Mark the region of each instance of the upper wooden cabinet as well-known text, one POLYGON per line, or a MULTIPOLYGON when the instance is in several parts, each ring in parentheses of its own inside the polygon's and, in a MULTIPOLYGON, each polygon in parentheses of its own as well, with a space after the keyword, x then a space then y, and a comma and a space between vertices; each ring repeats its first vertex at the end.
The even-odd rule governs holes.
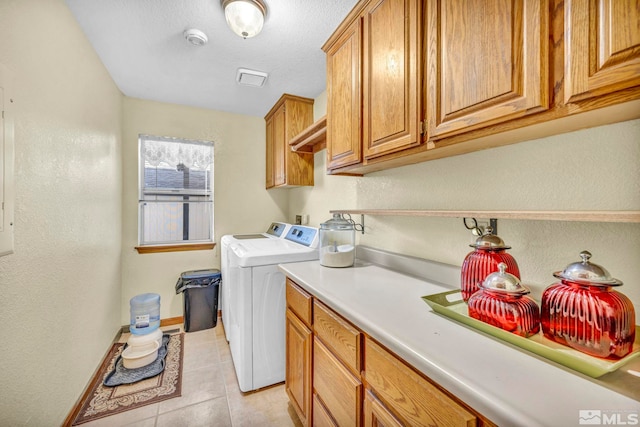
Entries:
POLYGON ((365 160, 419 145, 420 80, 419 76, 420 62, 419 36, 422 22, 422 15, 418 0, 373 0, 356 6, 344 23, 334 34, 323 48, 327 54, 327 140, 328 170, 361 163, 365 160))
POLYGON ((420 57, 419 38, 422 20, 417 0, 373 0, 365 10, 363 16, 363 77, 362 81, 363 99, 363 145, 365 158, 371 158, 420 144, 418 133, 420 94, 419 61, 420 57))
POLYGON ((292 186, 310 186, 314 184, 313 177, 313 153, 296 153, 291 151, 288 141, 313 123, 313 100, 292 95, 284 94, 265 117, 266 125, 266 188, 292 186))
POLYGON ((361 19, 356 19, 326 51, 327 57, 327 169, 334 169, 361 162, 362 158, 361 139, 361 91, 360 87, 361 77, 361 19))
POLYGON ((640 10, 634 0, 360 0, 323 47, 327 55, 328 71, 327 144, 329 173, 362 174, 519 142, 640 117, 640 10))
POLYGON ((273 133, 274 131, 274 121, 272 117, 271 119, 266 121, 266 175, 265 180, 267 189, 273 187, 275 182, 274 169, 274 142, 275 138, 273 133))
POLYGON ((549 13, 547 0, 499 0, 491 1, 445 0, 426 1, 426 57, 428 86, 425 94, 428 122, 427 135, 433 140, 505 121, 527 114, 547 109, 550 105, 549 82, 549 13))
POLYGON ((640 85, 640 9, 637 0, 572 0, 569 7, 565 8, 564 21, 565 47, 565 68, 564 103, 570 103, 640 85))

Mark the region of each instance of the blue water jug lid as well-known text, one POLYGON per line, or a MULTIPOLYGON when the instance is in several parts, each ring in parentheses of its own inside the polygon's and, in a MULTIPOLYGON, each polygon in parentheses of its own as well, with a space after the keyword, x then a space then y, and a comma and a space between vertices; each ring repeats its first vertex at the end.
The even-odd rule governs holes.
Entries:
POLYGON ((156 303, 159 304, 160 302, 160 295, 155 293, 144 293, 146 294, 141 294, 134 297, 130 299, 130 305, 144 305, 156 303))

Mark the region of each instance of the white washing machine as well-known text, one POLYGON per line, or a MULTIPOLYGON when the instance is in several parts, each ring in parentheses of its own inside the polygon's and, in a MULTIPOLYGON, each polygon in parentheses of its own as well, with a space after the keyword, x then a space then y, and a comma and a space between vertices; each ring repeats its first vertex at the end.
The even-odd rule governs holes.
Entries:
POLYGON ((274 239, 284 239, 292 224, 277 222, 272 222, 267 231, 263 233, 255 233, 228 235, 224 235, 221 239, 221 272, 222 278, 220 296, 220 303, 222 314, 222 322, 224 326, 225 336, 229 342, 229 333, 227 329, 229 322, 229 312, 228 308, 229 294, 229 289, 231 282, 228 271, 228 249, 231 244, 249 240, 274 239))
POLYGON ((278 269, 278 264, 319 259, 317 228, 293 225, 288 232, 284 239, 275 239, 249 240, 229 245, 228 269, 231 280, 229 306, 230 314, 228 327, 231 352, 240 390, 246 392, 284 381, 285 377, 285 320, 286 310, 285 277, 278 269))

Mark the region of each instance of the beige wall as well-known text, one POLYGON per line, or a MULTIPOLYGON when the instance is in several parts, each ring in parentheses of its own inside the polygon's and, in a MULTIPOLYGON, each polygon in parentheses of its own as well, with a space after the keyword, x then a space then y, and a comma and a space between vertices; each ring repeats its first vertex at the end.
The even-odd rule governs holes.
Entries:
POLYGON ((129 298, 141 293, 152 292, 161 294, 161 318, 182 316, 182 295, 175 295, 175 284, 181 272, 195 269, 220 268, 220 259, 218 247, 213 250, 149 254, 139 255, 134 248, 137 244, 138 135, 142 133, 154 135, 214 141, 214 222, 215 236, 218 246, 223 235, 240 232, 250 232, 266 230, 271 221, 285 221, 287 214, 289 192, 283 189, 265 191, 265 126, 263 118, 253 117, 129 98, 124 98, 123 173, 122 300, 121 318, 122 324, 129 324, 129 298))
POLYGON ((88 382, 114 338, 120 324, 121 174, 121 95, 62 0, 2 0, 0 4, 0 60, 13 74, 15 141, 15 254, 0 258, 0 331, 2 368, 0 372, 0 426, 49 426, 60 425, 88 382))
MULTIPOLYGON (((354 208, 373 209, 546 210, 640 210, 640 120, 633 120, 477 152, 379 172, 356 178, 322 175, 326 165, 326 150, 315 155, 316 185, 312 188, 291 189, 289 208, 291 216, 300 213, 310 214, 310 225, 317 225, 329 218, 329 210, 354 208)), ((636 308, 636 317, 640 317, 640 224, 573 223, 567 222, 498 220, 499 235, 513 248, 509 251, 518 261, 524 283, 531 287, 535 298, 539 298, 544 288, 554 282, 553 272, 561 270, 569 263, 579 261, 579 251, 586 249, 593 253, 592 261, 605 267, 625 284, 620 290, 631 298, 636 308)), ((359 243, 391 251, 439 261, 460 266, 474 237, 464 227, 461 219, 365 216, 366 235, 358 235, 359 243)), ((320 108, 315 111, 316 119, 325 113, 320 108)), ((323 94, 318 105, 326 102, 323 94)))

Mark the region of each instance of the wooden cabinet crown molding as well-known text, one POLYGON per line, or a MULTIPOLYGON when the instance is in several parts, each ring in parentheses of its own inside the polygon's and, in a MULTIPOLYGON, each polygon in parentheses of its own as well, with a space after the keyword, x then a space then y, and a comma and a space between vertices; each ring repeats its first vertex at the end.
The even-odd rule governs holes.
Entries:
POLYGON ((362 0, 357 3, 354 6, 347 16, 343 20, 321 48, 325 52, 331 49, 334 44, 338 42, 344 32, 356 21, 360 21, 362 13, 366 6, 369 4, 370 0, 362 0))

